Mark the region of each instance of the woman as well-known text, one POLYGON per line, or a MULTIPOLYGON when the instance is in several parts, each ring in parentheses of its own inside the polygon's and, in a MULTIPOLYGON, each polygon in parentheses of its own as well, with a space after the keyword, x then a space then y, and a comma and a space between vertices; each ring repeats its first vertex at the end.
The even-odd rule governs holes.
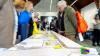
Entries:
POLYGON ((33 6, 32 2, 28 2, 30 1, 26 2, 25 7, 25 9, 18 14, 18 20, 19 18, 18 23, 20 26, 20 31, 21 37, 21 41, 26 40, 24 39, 28 38, 29 30, 29 22, 32 17, 32 15, 31 11, 33 10, 33 6))
POLYGON ((38 18, 39 14, 38 13, 34 13, 34 20, 33 24, 34 28, 33 29, 33 33, 31 34, 38 34, 39 32, 38 25, 39 23, 38 18))
POLYGON ((20 42, 21 36, 20 37, 21 33, 21 28, 20 24, 18 24, 19 19, 18 18, 19 14, 20 16, 20 12, 24 10, 25 5, 25 1, 23 0, 14 0, 14 3, 13 1, 15 8, 14 10, 15 14, 14 12, 15 16, 15 31, 16 33, 17 31, 17 35, 15 32, 14 36, 16 39, 16 34, 17 36, 17 42, 16 43, 20 42))

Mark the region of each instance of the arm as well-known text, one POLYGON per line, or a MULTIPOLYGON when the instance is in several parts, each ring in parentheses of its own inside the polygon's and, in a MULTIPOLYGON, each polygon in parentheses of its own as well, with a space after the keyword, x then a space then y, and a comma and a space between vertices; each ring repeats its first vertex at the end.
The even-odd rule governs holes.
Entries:
POLYGON ((75 14, 75 10, 71 7, 69 6, 67 11, 67 15, 68 19, 74 27, 75 28, 77 29, 77 20, 75 14))
POLYGON ((76 34, 77 32, 77 22, 75 14, 75 10, 71 7, 69 6, 66 8, 65 9, 64 22, 65 28, 65 32, 68 32, 70 34, 76 34))

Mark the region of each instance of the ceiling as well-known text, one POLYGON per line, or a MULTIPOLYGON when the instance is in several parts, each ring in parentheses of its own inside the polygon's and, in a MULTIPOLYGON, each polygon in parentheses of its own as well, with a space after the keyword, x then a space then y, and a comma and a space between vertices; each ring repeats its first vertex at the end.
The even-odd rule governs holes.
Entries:
POLYGON ((40 0, 27 0, 33 2, 34 6, 40 2, 40 0))
MULTIPOLYGON (((32 1, 34 5, 35 11, 42 12, 56 12, 57 10, 56 5, 59 0, 52 0, 52 6, 51 3, 51 0, 30 0, 28 1, 32 1), (50 4, 51 5, 51 7, 50 9, 50 4), (36 6, 35 7, 35 5, 36 5, 36 6)), ((99 0, 78 0, 73 6, 76 10, 80 10, 82 8, 95 1, 97 8, 99 7, 99 0)), ((73 2, 74 1, 76 0, 67 0, 66 0, 68 5, 72 4, 73 2)))
POLYGON ((60 0, 42 0, 35 6, 34 7, 35 11, 40 12, 56 12, 57 10, 57 6, 56 8, 57 2, 60 0))
MULTIPOLYGON (((82 8, 95 1, 97 7, 99 7, 99 0, 79 0, 74 4, 74 8, 75 7, 79 10, 82 8)), ((74 1, 76 0, 66 0, 69 5, 74 1)))
POLYGON ((93 0, 78 0, 75 5, 78 9, 80 9, 89 4, 93 2, 93 0))

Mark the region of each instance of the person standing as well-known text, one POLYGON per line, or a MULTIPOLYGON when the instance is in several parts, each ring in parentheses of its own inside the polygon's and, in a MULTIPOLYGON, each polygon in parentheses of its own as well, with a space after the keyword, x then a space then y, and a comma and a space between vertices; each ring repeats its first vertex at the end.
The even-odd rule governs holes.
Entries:
POLYGON ((100 46, 100 18, 98 14, 95 16, 96 25, 95 23, 94 28, 93 34, 92 45, 95 46, 96 46, 97 43, 97 46, 100 46))
POLYGON ((57 28, 56 23, 57 17, 56 17, 53 19, 52 20, 50 24, 50 30, 52 30, 56 32, 57 32, 57 28))
POLYGON ((17 22, 19 22, 19 18, 18 18, 20 14, 20 11, 21 13, 24 9, 25 5, 25 1, 23 0, 14 0, 13 3, 15 7, 14 6, 15 11, 14 9, 15 13, 15 32, 16 30, 15 35, 16 35, 18 36, 15 36, 16 40, 17 38, 16 43, 19 43, 21 38, 21 25, 17 22), (17 31, 17 34, 16 33, 17 31))
POLYGON ((59 1, 57 5, 59 13, 58 14, 58 18, 57 22, 58 28, 58 33, 62 34, 63 35, 68 37, 69 39, 74 40, 75 40, 76 35, 77 31, 77 22, 75 14, 75 11, 72 7, 68 6, 67 5, 66 1, 62 0, 60 1, 59 1))
POLYGON ((38 34, 39 32, 38 23, 39 25, 39 19, 38 21, 39 17, 38 19, 39 14, 38 13, 34 13, 34 17, 33 28, 34 26, 32 34, 38 34))
POLYGON ((33 6, 32 2, 28 1, 27 3, 26 1, 25 8, 25 9, 19 13, 18 18, 19 19, 18 24, 19 24, 21 28, 20 27, 21 32, 20 30, 21 34, 20 32, 21 36, 21 41, 26 40, 24 39, 28 38, 29 30, 29 22, 32 17, 32 15, 31 11, 33 10, 33 6))
POLYGON ((47 20, 45 19, 43 19, 42 23, 41 30, 44 30, 42 31, 46 30, 47 20))

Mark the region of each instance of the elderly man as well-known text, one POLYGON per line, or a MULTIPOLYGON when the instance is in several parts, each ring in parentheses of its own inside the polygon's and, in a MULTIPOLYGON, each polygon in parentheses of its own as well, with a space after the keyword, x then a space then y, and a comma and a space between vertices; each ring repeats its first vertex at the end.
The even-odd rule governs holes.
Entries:
POLYGON ((67 5, 66 1, 62 0, 58 2, 57 6, 59 11, 58 16, 57 24, 58 28, 58 33, 59 33, 65 36, 66 35, 69 39, 74 40, 75 40, 75 38, 77 31, 77 22, 75 14, 75 11, 72 7, 68 6, 67 5))
POLYGON ((13 7, 12 4, 12 0, 0 0, 0 47, 7 48, 11 47, 12 45, 13 47, 13 40, 14 26, 14 15, 12 7, 13 7))

